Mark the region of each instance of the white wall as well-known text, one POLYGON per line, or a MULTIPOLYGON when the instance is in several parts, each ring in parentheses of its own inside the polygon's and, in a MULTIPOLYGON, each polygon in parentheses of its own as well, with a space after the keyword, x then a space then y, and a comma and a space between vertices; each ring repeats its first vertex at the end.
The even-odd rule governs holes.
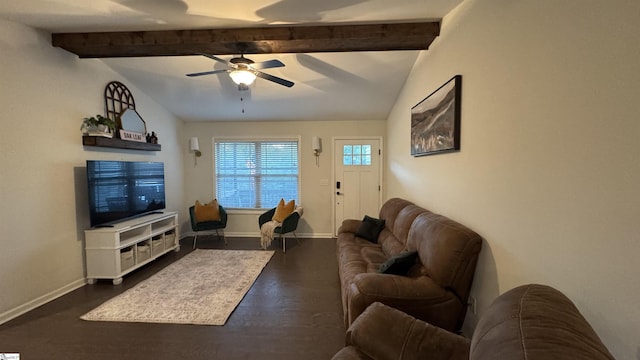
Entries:
MULTIPOLYGON (((301 204, 304 208, 304 213, 296 233, 316 237, 332 237, 331 221, 333 205, 331 199, 333 188, 331 170, 333 155, 331 147, 331 138, 337 136, 383 136, 385 129, 385 121, 306 121, 228 122, 186 122, 184 128, 183 148, 188 150, 188 141, 191 136, 198 136, 202 155, 195 164, 193 153, 187 151, 185 155, 185 197, 187 206, 194 204, 196 200, 209 201, 214 197, 213 178, 212 138, 217 137, 301 137, 301 156, 300 160, 301 174, 301 204), (322 151, 317 168, 312 149, 312 136, 319 136, 322 140, 322 151), (327 180, 329 185, 322 185, 322 180, 327 180)), ((245 211, 235 212, 229 218, 225 233, 230 236, 259 236, 258 219, 259 213, 245 211)), ((185 223, 183 232, 192 230, 185 223)))
POLYGON ((147 123, 148 129, 159 133, 162 151, 154 152, 108 149, 82 148, 80 125, 83 117, 104 114, 103 89, 109 81, 118 80, 127 85, 127 81, 104 65, 100 60, 80 60, 74 55, 50 45, 50 36, 11 22, 0 21, 0 107, 2 111, 0 115, 0 191, 2 202, 0 209, 0 323, 48 300, 84 284, 83 230, 89 227, 85 167, 85 159, 102 159, 164 161, 166 169, 167 201, 169 210, 180 210, 183 217, 183 185, 181 148, 179 142, 182 124, 149 98, 135 88, 129 86, 135 98, 138 111, 147 123))
MULTIPOLYGON (((640 357, 640 286, 639 275, 640 233, 640 161, 640 109, 637 99, 640 95, 640 22, 640 4, 636 1, 563 0, 486 1, 468 0, 444 19, 442 34, 428 51, 422 53, 387 122, 387 195, 408 198, 427 208, 455 219, 477 231, 485 238, 472 294, 477 297, 480 316, 498 294, 523 283, 544 283, 558 288, 573 300, 615 356, 621 360, 640 357), (409 156, 410 126, 410 108, 455 74, 463 75, 461 152, 415 158, 409 156)), ((472 315, 464 326, 472 329, 476 319, 472 315)))

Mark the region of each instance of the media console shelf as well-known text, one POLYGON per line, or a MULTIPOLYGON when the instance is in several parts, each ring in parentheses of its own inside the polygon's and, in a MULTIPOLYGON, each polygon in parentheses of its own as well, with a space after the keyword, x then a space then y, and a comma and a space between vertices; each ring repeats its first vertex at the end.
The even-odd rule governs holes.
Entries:
POLYGON ((164 212, 156 214, 147 215, 115 224, 111 227, 101 227, 85 230, 85 245, 87 280, 88 284, 94 284, 99 279, 111 279, 114 285, 121 285, 124 275, 154 260, 160 256, 170 251, 179 251, 178 212, 164 212))

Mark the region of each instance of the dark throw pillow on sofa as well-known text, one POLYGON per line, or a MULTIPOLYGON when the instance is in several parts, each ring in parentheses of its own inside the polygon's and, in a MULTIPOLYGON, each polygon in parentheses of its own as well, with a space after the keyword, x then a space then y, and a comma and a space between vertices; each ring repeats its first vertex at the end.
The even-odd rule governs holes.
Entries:
POLYGON ((417 251, 406 251, 390 258, 379 266, 378 272, 386 274, 402 275, 402 276, 406 275, 411 268, 415 263, 417 256, 417 251))
POLYGON ((377 243, 378 236, 383 229, 385 225, 385 221, 380 219, 373 218, 365 215, 355 235, 362 238, 374 243, 377 243))

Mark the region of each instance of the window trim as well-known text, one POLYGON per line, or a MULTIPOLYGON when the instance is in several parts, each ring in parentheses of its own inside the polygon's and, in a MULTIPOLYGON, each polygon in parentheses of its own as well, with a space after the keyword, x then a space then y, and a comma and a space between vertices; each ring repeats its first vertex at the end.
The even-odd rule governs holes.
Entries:
MULTIPOLYGON (((212 155, 211 159, 212 163, 212 182, 214 198, 217 198, 217 176, 215 172, 216 170, 216 154, 215 150, 216 141, 220 142, 225 141, 234 141, 241 142, 245 141, 254 142, 262 141, 266 142, 273 141, 293 141, 297 142, 298 169, 298 176, 297 187, 298 199, 295 201, 297 205, 302 204, 302 175, 303 163, 301 154, 302 150, 302 135, 293 135, 291 136, 228 136, 212 137, 211 148, 212 146, 212 155)), ((261 214, 265 211, 272 208, 246 208, 228 207, 224 206, 226 211, 231 214, 261 214)))

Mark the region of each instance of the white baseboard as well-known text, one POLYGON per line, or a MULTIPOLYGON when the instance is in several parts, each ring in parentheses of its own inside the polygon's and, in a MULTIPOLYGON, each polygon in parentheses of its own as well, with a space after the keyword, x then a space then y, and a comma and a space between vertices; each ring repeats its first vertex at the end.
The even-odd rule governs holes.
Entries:
MULTIPOLYGON (((225 237, 254 237, 259 238, 261 233, 257 232, 228 232, 224 232, 225 237)), ((323 238, 330 239, 334 236, 330 233, 295 233, 300 238, 323 238)), ((180 234, 182 239, 191 236, 195 236, 195 232, 184 232, 180 234)), ((200 232, 200 236, 205 235, 215 235, 215 231, 204 231, 200 232)), ((287 234, 287 238, 292 237, 292 234, 287 234)))
POLYGON ((30 311, 53 300, 79 288, 86 284, 86 279, 82 278, 71 283, 28 302, 17 307, 0 314, 0 325, 30 311))

